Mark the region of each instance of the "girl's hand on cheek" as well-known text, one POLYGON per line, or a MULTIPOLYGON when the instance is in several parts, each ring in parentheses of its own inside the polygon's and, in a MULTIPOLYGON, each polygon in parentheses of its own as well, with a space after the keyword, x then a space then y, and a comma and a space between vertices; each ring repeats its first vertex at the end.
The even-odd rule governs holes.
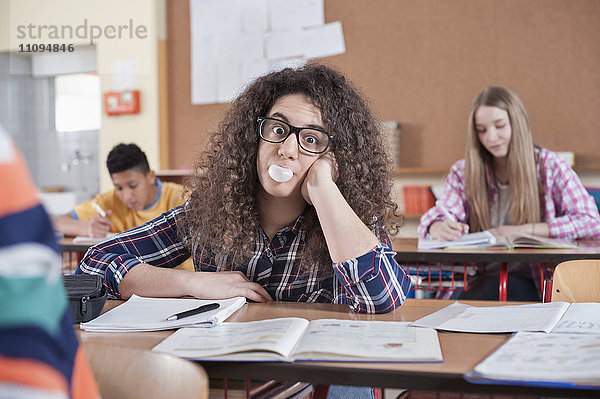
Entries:
POLYGON ((310 199, 310 192, 318 188, 320 184, 328 182, 335 182, 337 179, 337 163, 334 155, 332 152, 328 152, 315 161, 310 167, 302 184, 301 188, 301 192, 306 202, 312 205, 312 201, 310 199))

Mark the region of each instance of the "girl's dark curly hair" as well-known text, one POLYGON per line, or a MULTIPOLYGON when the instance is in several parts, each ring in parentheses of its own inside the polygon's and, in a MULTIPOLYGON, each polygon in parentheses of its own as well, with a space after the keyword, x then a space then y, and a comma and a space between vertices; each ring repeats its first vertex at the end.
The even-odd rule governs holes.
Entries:
MULTIPOLYGON (((397 214, 397 205, 391 200, 391 182, 388 175, 389 159, 382 145, 378 126, 365 100, 343 75, 329 67, 321 64, 310 64, 297 69, 289 68, 260 77, 250 84, 232 104, 211 140, 210 145, 197 161, 194 172, 188 182, 191 193, 189 208, 180 230, 188 247, 195 253, 199 248, 206 249, 214 255, 219 270, 227 270, 239 265, 235 259, 247 259, 252 256, 259 225, 257 199, 259 183, 256 166, 259 137, 256 118, 266 115, 278 99, 285 95, 300 94, 307 96, 321 112, 325 127, 333 137, 331 150, 334 154, 338 167, 337 185, 349 205, 367 226, 371 226, 379 234, 384 231, 394 234, 398 231, 400 219, 397 214)), ((322 272, 331 273, 331 260, 314 207, 308 205, 304 215, 306 234, 301 264, 305 268, 317 263, 322 272)))

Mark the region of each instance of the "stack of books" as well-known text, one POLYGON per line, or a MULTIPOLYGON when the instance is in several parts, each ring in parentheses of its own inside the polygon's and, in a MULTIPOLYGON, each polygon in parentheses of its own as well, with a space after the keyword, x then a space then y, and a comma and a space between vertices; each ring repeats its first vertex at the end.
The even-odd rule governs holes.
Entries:
POLYGON ((421 215, 435 205, 435 199, 433 194, 430 189, 430 186, 403 186, 403 200, 405 213, 409 215, 421 215))

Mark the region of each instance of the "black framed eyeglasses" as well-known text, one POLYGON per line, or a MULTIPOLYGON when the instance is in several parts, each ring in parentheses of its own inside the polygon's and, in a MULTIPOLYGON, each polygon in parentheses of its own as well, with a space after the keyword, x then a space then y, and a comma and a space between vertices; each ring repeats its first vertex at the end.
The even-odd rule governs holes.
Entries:
POLYGON ((332 140, 332 136, 324 130, 314 127, 296 127, 282 120, 269 117, 258 117, 257 120, 259 133, 262 140, 272 143, 279 143, 283 142, 288 138, 290 134, 295 133, 300 147, 304 150, 310 153, 319 154, 325 152, 328 148, 332 140))

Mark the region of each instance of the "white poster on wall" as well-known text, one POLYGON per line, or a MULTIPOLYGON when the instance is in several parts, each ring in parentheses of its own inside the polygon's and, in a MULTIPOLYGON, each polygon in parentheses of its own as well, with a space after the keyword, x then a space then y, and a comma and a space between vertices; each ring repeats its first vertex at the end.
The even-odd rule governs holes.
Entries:
POLYGON ((324 7, 323 0, 190 0, 191 46, 191 104, 205 104, 229 102, 244 89, 246 84, 262 74, 289 66, 298 66, 303 64, 310 58, 330 56, 345 53, 345 45, 341 21, 324 24, 324 7))

